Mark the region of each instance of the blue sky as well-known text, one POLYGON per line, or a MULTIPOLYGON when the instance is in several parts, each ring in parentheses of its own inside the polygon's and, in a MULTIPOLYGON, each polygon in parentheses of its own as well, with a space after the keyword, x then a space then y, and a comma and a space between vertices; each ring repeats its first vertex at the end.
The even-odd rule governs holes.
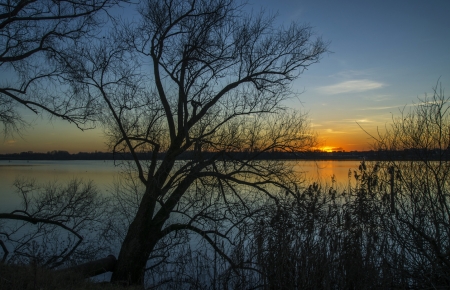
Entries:
MULTIPOLYGON (((370 139, 357 124, 372 133, 389 123, 393 114, 398 114, 400 108, 417 101, 426 93, 430 94, 439 79, 448 96, 450 89, 450 0, 409 0, 373 1, 361 0, 357 1, 293 0, 249 0, 249 8, 258 11, 263 6, 269 13, 278 12, 278 23, 288 25, 292 20, 310 24, 318 36, 330 42, 329 48, 331 52, 323 57, 321 62, 310 67, 293 85, 293 89, 302 93, 299 100, 293 100, 290 105, 308 112, 314 127, 318 132, 324 146, 340 148, 348 151, 370 149, 370 139)), ((41 152, 56 150, 67 150, 71 152, 105 150, 101 129, 83 132, 60 121, 34 120, 34 126, 24 133, 22 137, 7 138, 0 145, 0 153, 26 151, 31 150, 41 152)))
POLYGON ((278 11, 281 19, 292 20, 298 19, 313 26, 317 34, 330 42, 330 54, 324 56, 320 63, 311 67, 294 85, 305 92, 300 97, 303 104, 299 106, 308 111, 316 130, 319 132, 325 145, 332 147, 341 147, 347 151, 369 149, 371 140, 360 128, 356 122, 369 132, 375 133, 378 128, 382 129, 401 108, 408 104, 418 101, 417 97, 432 93, 432 89, 439 79, 443 86, 450 92, 450 1, 408 1, 404 0, 384 1, 330 1, 318 0, 296 1, 292 0, 260 1, 250 1, 255 6, 264 5, 278 11))

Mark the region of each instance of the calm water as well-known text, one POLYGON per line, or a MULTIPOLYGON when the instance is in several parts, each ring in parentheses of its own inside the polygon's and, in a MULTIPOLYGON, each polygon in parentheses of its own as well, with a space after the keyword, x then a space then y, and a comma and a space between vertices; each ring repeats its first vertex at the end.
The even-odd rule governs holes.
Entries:
POLYGON ((114 179, 115 174, 119 171, 112 161, 25 161, 1 161, 0 162, 0 213, 12 208, 20 202, 15 190, 13 183, 16 178, 34 179, 39 183, 47 183, 57 181, 63 183, 75 178, 79 178, 85 180, 93 180, 96 186, 102 191, 107 191, 114 179))
MULTIPOLYGON (((114 166, 114 161, 9 161, 0 161, 0 212, 8 211, 16 207, 20 201, 15 191, 13 183, 16 178, 36 179, 40 183, 52 182, 56 180, 63 182, 68 181, 74 178, 80 178, 86 180, 93 180, 96 186, 103 192, 107 192, 120 168, 114 166)), ((332 177, 333 175, 340 186, 346 186, 347 182, 348 170, 357 168, 359 165, 359 161, 305 161, 303 162, 296 162, 295 168, 299 173, 303 173, 306 178, 311 181, 319 181, 331 184, 332 177)))

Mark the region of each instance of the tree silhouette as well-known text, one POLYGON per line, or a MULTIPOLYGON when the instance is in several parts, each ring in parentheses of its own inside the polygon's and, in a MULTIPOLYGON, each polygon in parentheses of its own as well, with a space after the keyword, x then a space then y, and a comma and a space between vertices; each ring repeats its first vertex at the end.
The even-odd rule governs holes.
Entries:
POLYGON ((19 132, 27 123, 20 113, 20 108, 26 108, 37 114, 44 111, 53 116, 73 122, 81 128, 90 124, 95 108, 91 105, 90 100, 75 98, 73 92, 66 91, 61 77, 62 71, 59 65, 70 47, 79 46, 87 37, 92 38, 106 20, 104 11, 123 1, 118 0, 60 1, 45 0, 39 1, 17 1, 1 0, 0 5, 0 65, 2 69, 2 80, 0 84, 0 122, 3 126, 4 134, 19 132))
POLYGON ((116 155, 122 152, 131 153, 132 157, 130 180, 138 181, 140 193, 125 234, 112 280, 136 284, 143 283, 147 262, 158 243, 181 232, 193 233, 207 241, 216 252, 229 262, 231 267, 246 267, 234 263, 227 251, 227 245, 233 245, 233 236, 245 220, 259 210, 252 205, 262 196, 267 196, 276 203, 278 193, 294 194, 292 169, 277 161, 260 160, 261 153, 273 151, 297 152, 311 147, 315 140, 304 114, 288 108, 284 101, 297 95, 291 91, 291 84, 312 64, 316 63, 327 49, 327 44, 314 36, 310 27, 294 23, 287 27, 275 27, 273 17, 249 14, 244 7, 231 0, 166 0, 145 2, 139 9, 141 17, 139 22, 127 23, 103 40, 92 42, 90 47, 67 54, 65 69, 66 80, 77 94, 96 103, 112 150, 116 155), (148 158, 140 159, 138 153, 147 153, 148 158), (190 154, 191 159, 180 158, 184 154, 190 154))
POLYGON ((450 210, 448 201, 450 168, 449 164, 450 118, 449 97, 444 95, 444 90, 437 84, 433 89, 433 95, 419 98, 417 103, 409 107, 404 107, 398 117, 393 117, 391 123, 385 130, 374 137, 374 147, 381 151, 395 151, 397 159, 378 162, 376 166, 383 169, 377 174, 380 181, 390 185, 390 201, 384 210, 391 214, 386 214, 383 220, 384 226, 403 251, 402 255, 407 257, 407 268, 415 270, 414 278, 420 289, 431 284, 448 287, 450 279, 449 275, 450 259, 449 243, 450 227, 450 210))

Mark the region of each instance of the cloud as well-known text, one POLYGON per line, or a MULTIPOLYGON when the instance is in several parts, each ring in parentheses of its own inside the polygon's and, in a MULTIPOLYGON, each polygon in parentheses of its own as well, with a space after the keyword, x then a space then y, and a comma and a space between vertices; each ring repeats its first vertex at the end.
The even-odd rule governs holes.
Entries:
POLYGON ((326 129, 327 134, 328 133, 337 134, 347 133, 346 132, 342 131, 335 131, 332 129, 326 129))
POLYGON ((360 119, 355 121, 357 123, 372 123, 373 121, 366 119, 360 119))
POLYGON ((12 145, 18 142, 15 140, 7 140, 6 143, 8 145, 12 145))
POLYGON ((335 124, 339 122, 346 123, 356 123, 354 122, 361 123, 371 123, 375 121, 365 118, 363 119, 345 119, 338 121, 333 121, 334 124, 335 122, 335 124))
POLYGON ((385 110, 390 109, 399 108, 402 106, 385 106, 381 107, 370 107, 357 109, 360 110, 364 111, 371 110, 385 110))
MULTIPOLYGON (((434 104, 440 104, 440 101, 431 101, 427 102, 411 103, 410 104, 398 105, 387 106, 373 107, 361 108, 357 110, 361 110, 364 111, 371 110, 382 110, 393 109, 397 109, 401 110, 405 108, 418 106, 434 104)), ((444 102, 447 103, 447 101, 444 102)))
POLYGON ((375 102, 384 102, 393 98, 392 97, 391 95, 376 95, 378 96, 373 96, 367 97, 367 99, 375 102))
POLYGON ((347 81, 339 83, 332 85, 320 87, 318 88, 319 92, 326 94, 330 94, 353 93, 362 92, 377 89, 386 86, 382 83, 373 81, 365 79, 366 80, 357 80, 347 81))

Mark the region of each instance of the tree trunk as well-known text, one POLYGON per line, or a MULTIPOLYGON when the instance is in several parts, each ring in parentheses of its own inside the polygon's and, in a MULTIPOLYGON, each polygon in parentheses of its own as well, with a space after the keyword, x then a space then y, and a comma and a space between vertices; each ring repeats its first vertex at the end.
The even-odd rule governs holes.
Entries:
MULTIPOLYGON (((171 207, 175 206, 179 199, 173 202, 169 202, 169 208, 159 211, 154 217, 154 212, 157 196, 161 195, 160 189, 160 185, 164 183, 175 162, 175 158, 166 157, 154 177, 148 181, 145 193, 140 203, 138 211, 128 230, 127 234, 122 244, 116 265, 110 281, 127 285, 143 285, 146 265, 148 259, 156 244, 163 236, 161 230, 165 222, 170 217, 171 207)), ((181 184, 189 184, 190 179, 185 179, 181 184)), ((169 156, 173 150, 169 150, 167 154, 169 156)))
POLYGON ((144 272, 148 258, 153 249, 160 238, 161 234, 159 227, 153 226, 146 231, 145 232, 141 230, 146 221, 135 219, 126 236, 121 248, 117 262, 111 278, 111 282, 117 282, 126 285, 142 285, 144 282, 144 272))
POLYGON ((141 204, 135 218, 129 228, 126 236, 122 244, 116 265, 111 278, 111 282, 120 283, 126 285, 142 285, 144 282, 144 273, 147 261, 150 254, 161 237, 161 229, 164 221, 155 221, 152 219, 153 213, 151 194, 147 192, 142 199, 141 204))

